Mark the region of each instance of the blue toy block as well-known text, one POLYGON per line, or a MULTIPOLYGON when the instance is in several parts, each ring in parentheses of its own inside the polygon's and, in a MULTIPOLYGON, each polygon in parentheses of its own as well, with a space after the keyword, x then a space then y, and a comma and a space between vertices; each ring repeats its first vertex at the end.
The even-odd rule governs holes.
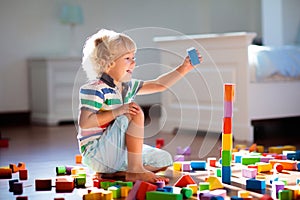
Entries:
POLYGON ((235 155, 234 158, 234 162, 237 163, 242 163, 242 155, 235 155))
POLYGON ((222 166, 222 183, 231 184, 231 166, 222 166))
POLYGON ((297 162, 297 171, 300 171, 300 162, 297 162))
POLYGON ((172 193, 173 193, 173 187, 171 186, 166 186, 162 188, 167 192, 172 193))
POLYGON ((235 196, 231 196, 231 198, 229 199, 234 200, 245 200, 241 197, 235 196))
POLYGON ((206 161, 192 161, 191 160, 190 165, 193 171, 194 170, 205 170, 206 168, 206 161))
POLYGON ((200 64, 200 62, 197 51, 196 50, 194 47, 190 47, 192 48, 187 49, 187 52, 190 59, 191 64, 194 66, 198 64, 200 64))
POLYGON ((265 180, 253 179, 250 179, 246 180, 246 190, 262 190, 266 189, 266 182, 265 180))

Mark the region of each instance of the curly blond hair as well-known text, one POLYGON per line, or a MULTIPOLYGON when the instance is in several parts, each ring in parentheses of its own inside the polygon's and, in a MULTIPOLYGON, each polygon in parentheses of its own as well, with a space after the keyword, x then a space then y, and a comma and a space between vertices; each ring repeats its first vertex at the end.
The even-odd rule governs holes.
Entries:
POLYGON ((128 36, 122 33, 118 33, 111 30, 102 29, 91 36, 86 40, 83 50, 82 67, 86 73, 89 80, 93 80, 100 76, 104 72, 106 71, 111 63, 123 55, 129 52, 136 51, 136 45, 134 41, 128 36))

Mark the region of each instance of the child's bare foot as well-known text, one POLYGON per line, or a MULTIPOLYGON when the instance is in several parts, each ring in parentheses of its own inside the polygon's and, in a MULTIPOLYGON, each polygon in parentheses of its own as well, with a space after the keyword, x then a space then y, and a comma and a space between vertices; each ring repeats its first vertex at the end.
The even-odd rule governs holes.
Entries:
POLYGON ((124 180, 126 173, 127 172, 121 171, 113 173, 105 173, 95 172, 97 173, 93 176, 97 179, 116 179, 123 178, 124 180))
POLYGON ((152 172, 150 171, 144 171, 146 172, 136 173, 127 172, 125 178, 126 181, 133 181, 133 182, 138 180, 147 182, 154 183, 158 181, 163 181, 167 183, 169 182, 169 179, 164 177, 158 176, 152 172))

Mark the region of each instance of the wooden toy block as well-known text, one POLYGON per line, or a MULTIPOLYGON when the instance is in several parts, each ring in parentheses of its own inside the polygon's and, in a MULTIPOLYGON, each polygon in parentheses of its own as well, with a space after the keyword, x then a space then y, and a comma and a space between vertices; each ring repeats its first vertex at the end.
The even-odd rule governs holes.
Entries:
POLYGON ((157 186, 150 183, 145 182, 141 182, 139 189, 137 192, 136 196, 136 200, 144 200, 146 196, 146 192, 153 191, 155 191, 157 188, 157 186))
POLYGON ((8 148, 9 146, 9 140, 4 138, 3 138, 1 139, 0 140, 0 148, 8 148))
POLYGON ((56 192, 72 192, 74 188, 75 184, 74 186, 74 179, 70 177, 66 177, 62 178, 57 178, 56 181, 56 192))
POLYGON ((280 163, 283 167, 284 170, 296 170, 297 168, 297 161, 287 160, 278 160, 274 159, 276 160, 270 160, 269 162, 271 163, 272 167, 273 167, 275 163, 280 163))
POLYGON ((86 177, 84 176, 79 176, 74 178, 75 187, 78 188, 85 188, 86 181, 86 177))
POLYGON ((18 182, 20 180, 16 179, 11 179, 13 180, 9 180, 9 192, 13 192, 13 187, 14 183, 18 182))
POLYGON ((262 200, 273 200, 273 199, 270 195, 266 194, 265 194, 259 199, 262 200))
POLYGON ((260 158, 260 162, 270 163, 269 162, 269 161, 274 159, 274 157, 268 156, 266 157, 264 156, 260 158))
POLYGON ((224 117, 228 118, 232 118, 233 116, 233 102, 231 101, 224 101, 224 117))
POLYGON ((207 157, 207 162, 210 167, 216 167, 216 165, 217 159, 214 157, 209 157, 208 159, 207 157))
POLYGON ((190 172, 191 170, 190 162, 183 162, 182 165, 182 171, 185 172, 190 172))
POLYGON ((190 199, 188 198, 192 197, 193 193, 193 190, 192 189, 187 187, 183 187, 180 192, 183 196, 184 199, 190 199))
POLYGON ((171 186, 166 186, 162 188, 167 192, 172 193, 173 193, 173 187, 171 186))
POLYGON ((121 191, 120 187, 112 186, 107 189, 107 190, 112 192, 112 196, 114 199, 122 197, 121 196, 121 191))
POLYGON ((11 179, 12 177, 12 170, 9 168, 0 168, 0 179, 11 179))
POLYGON ((257 152, 257 146, 255 143, 253 144, 249 147, 249 152, 257 152))
POLYGON ((192 48, 187 49, 187 53, 190 59, 191 64, 194 66, 198 64, 200 64, 200 62, 197 51, 196 50, 194 47, 190 47, 192 48))
POLYGON ((48 191, 52 190, 52 179, 35 179, 35 190, 38 191, 48 191))
POLYGON ((66 167, 64 166, 57 166, 56 169, 56 174, 57 176, 62 175, 66 175, 66 167))
POLYGON ((93 187, 100 188, 100 181, 97 179, 93 179, 93 187))
POLYGON ((216 170, 215 168, 215 174, 217 177, 221 177, 222 176, 222 172, 221 168, 217 168, 216 170))
MULTIPOLYGON (((112 196, 112 192, 110 191, 102 191, 102 199, 100 200, 113 200, 112 196)), ((128 198, 127 200, 129 200, 128 198)))
POLYGON ((165 187, 165 181, 156 181, 155 186, 156 184, 157 188, 161 188, 165 187))
POLYGON ((9 163, 9 168, 12 169, 12 173, 15 173, 19 171, 19 169, 16 164, 11 163, 10 165, 9 163))
POLYGON ((183 148, 180 146, 179 145, 176 149, 177 153, 177 155, 191 155, 191 148, 188 146, 184 148, 183 148))
POLYGON ((180 179, 179 177, 179 179, 174 185, 174 186, 179 187, 185 187, 189 184, 196 184, 196 183, 192 178, 191 176, 187 174, 188 175, 182 175, 180 179))
POLYGON ((224 188, 223 184, 221 183, 219 179, 215 176, 209 176, 206 181, 207 183, 208 181, 210 190, 220 189, 224 188))
POLYGON ((206 161, 200 161, 202 160, 198 161, 191 161, 190 163, 192 170, 205 170, 206 168, 206 161))
POLYGON ((210 189, 210 183, 208 182, 200 182, 199 185, 199 191, 211 190, 210 189))
POLYGON ((241 158, 241 162, 244 166, 245 165, 256 164, 254 163, 260 162, 260 156, 244 156, 241 158))
POLYGON ((198 185, 196 184, 188 184, 187 187, 191 189, 192 189, 193 193, 193 194, 197 194, 198 189, 198 185))
POLYGON ((255 178, 259 180, 266 180, 266 176, 264 175, 259 174, 261 175, 256 175, 256 177, 255 178))
POLYGON ((249 197, 250 193, 251 192, 247 191, 241 190, 243 191, 238 191, 238 197, 247 198, 249 197))
POLYGON ((264 146, 260 145, 257 145, 256 147, 256 151, 260 153, 263 153, 264 151, 264 146))
POLYGON ((28 197, 26 196, 18 196, 17 195, 16 200, 28 200, 28 197))
POLYGON ((279 191, 284 189, 285 187, 284 183, 281 181, 273 181, 272 184, 272 194, 271 194, 274 199, 277 199, 278 197, 278 193, 279 191))
POLYGON ((81 154, 77 154, 76 156, 75 154, 75 160, 76 164, 81 164, 82 162, 82 155, 81 154))
POLYGON ((258 173, 263 172, 270 172, 272 169, 272 165, 269 163, 258 162, 257 164, 256 162, 257 167, 257 171, 258 173))
POLYGON ((266 181, 264 180, 251 179, 247 179, 246 182, 246 190, 264 190, 266 187, 266 181))
POLYGON ((223 197, 224 200, 227 196, 227 191, 224 189, 217 189, 212 191, 209 193, 216 197, 223 197))
POLYGON ((147 192, 146 195, 146 199, 149 200, 182 200, 183 198, 182 194, 178 194, 165 192, 153 191, 149 192, 147 192))
POLYGON ((26 164, 23 162, 19 162, 18 164, 18 168, 19 170, 22 169, 26 169, 26 164))
POLYGON ((222 166, 231 166, 232 154, 230 150, 222 150, 222 166))
POLYGON ((175 155, 174 158, 174 162, 179 161, 184 161, 185 160, 185 156, 183 155, 175 155))
POLYGON ((136 199, 136 195, 142 182, 142 181, 137 180, 128 194, 127 199, 128 200, 134 200, 136 199))
POLYGON ((223 134, 232 134, 232 118, 225 117, 224 119, 223 117, 223 134))
POLYGON ((182 162, 181 162, 175 161, 177 162, 173 162, 173 170, 176 171, 181 171, 182 169, 182 162))
POLYGON ((21 182, 14 182, 13 185, 13 189, 12 187, 13 191, 13 194, 16 195, 21 195, 23 192, 23 183, 21 182))
POLYGON ((26 169, 19 169, 19 179, 22 180, 27 180, 28 178, 28 170, 26 169))
POLYGON ((223 183, 231 184, 231 166, 222 166, 222 178, 221 176, 222 180, 222 184, 223 183))
POLYGON ((127 197, 132 187, 124 186, 123 186, 120 188, 121 192, 121 196, 122 198, 127 197))
POLYGON ((83 200, 98 200, 96 199, 102 200, 102 195, 104 195, 100 192, 91 192, 93 193, 84 194, 83 196, 83 200))
POLYGON ((280 190, 278 193, 278 199, 281 200, 292 200, 293 194, 291 190, 289 190, 283 189, 285 190, 280 190))
POLYGON ((249 178, 255 178, 257 174, 257 169, 251 168, 243 168, 242 171, 242 177, 249 178))
POLYGON ((232 134, 222 134, 222 150, 232 150, 232 146, 233 142, 232 134))
POLYGON ((243 198, 236 196, 232 196, 231 195, 230 200, 245 200, 243 198))
POLYGON ((106 190, 110 187, 113 186, 117 185, 116 184, 116 182, 108 181, 101 181, 100 183, 100 187, 106 190))
POLYGON ((65 198, 61 197, 55 197, 54 200, 65 200, 65 198))
POLYGON ((293 185, 295 186, 285 186, 285 189, 291 190, 292 192, 292 199, 296 199, 294 200, 299 199, 300 199, 300 189, 298 185, 293 185))
POLYGON ((159 148, 163 147, 164 145, 164 138, 157 138, 156 141, 156 147, 159 146, 159 148))
POLYGON ((233 84, 226 83, 225 85, 224 83, 224 100, 227 101, 234 101, 234 89, 235 85, 233 84))

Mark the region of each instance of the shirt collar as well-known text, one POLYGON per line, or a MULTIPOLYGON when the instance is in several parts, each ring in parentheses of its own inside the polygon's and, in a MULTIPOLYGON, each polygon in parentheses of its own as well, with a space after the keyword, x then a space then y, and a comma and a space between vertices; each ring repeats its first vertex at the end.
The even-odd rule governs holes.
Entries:
POLYGON ((114 82, 113 78, 106 73, 102 73, 101 77, 100 78, 101 82, 102 81, 111 87, 115 88, 114 87, 116 86, 114 82))

